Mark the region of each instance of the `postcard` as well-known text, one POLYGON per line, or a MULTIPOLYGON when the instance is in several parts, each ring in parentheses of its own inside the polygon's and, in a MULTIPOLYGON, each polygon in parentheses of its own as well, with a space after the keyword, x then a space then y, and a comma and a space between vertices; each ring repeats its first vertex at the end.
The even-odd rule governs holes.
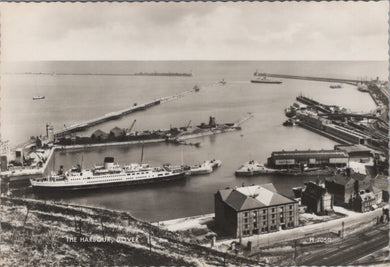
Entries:
POLYGON ((389 265, 389 186, 388 181, 389 155, 388 24, 389 2, 373 1, 144 2, 10 2, 0 3, 1 43, 0 135, 1 219, 0 263, 4 266, 283 266, 389 265))

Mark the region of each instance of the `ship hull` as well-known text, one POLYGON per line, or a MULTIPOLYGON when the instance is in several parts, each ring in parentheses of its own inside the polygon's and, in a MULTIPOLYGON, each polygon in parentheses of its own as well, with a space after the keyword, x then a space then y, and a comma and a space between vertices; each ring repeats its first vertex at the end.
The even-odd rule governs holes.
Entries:
POLYGON ((252 171, 236 171, 235 174, 236 176, 241 177, 239 176, 244 177, 259 176, 261 175, 274 174, 277 172, 273 170, 254 170, 252 171))
POLYGON ((179 180, 185 178, 185 172, 181 173, 178 173, 167 176, 147 179, 143 179, 127 181, 110 183, 86 184, 63 186, 54 186, 36 185, 32 185, 33 190, 38 191, 64 191, 83 190, 87 190, 99 188, 104 188, 124 186, 132 186, 144 184, 159 183, 172 181, 179 180))
POLYGON ((251 83, 257 83, 272 84, 280 84, 283 82, 279 81, 269 81, 255 80, 251 80, 251 83))

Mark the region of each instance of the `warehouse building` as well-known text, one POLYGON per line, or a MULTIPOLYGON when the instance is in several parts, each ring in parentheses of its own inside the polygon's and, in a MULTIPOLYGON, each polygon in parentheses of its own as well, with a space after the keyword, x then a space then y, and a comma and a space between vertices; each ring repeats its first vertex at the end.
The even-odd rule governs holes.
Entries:
POLYGON ((333 124, 329 124, 325 126, 324 125, 324 130, 329 133, 348 141, 354 144, 370 144, 373 142, 372 141, 371 137, 353 130, 337 125, 333 124))
POLYGON ((298 214, 298 202, 277 193, 274 184, 269 184, 246 186, 233 189, 227 188, 223 190, 219 190, 215 195, 215 220, 217 227, 226 233, 232 235, 237 238, 258 234, 271 232, 295 227, 299 225, 298 214))
POLYGON ((285 151, 280 151, 272 152, 271 156, 268 160, 268 165, 269 167, 281 169, 299 167, 305 165, 309 167, 321 167, 325 166, 340 167, 346 166, 348 162, 348 155, 345 151, 329 150, 321 150, 285 151))
POLYGON ((354 172, 350 169, 348 167, 346 173, 336 175, 332 177, 328 177, 325 181, 325 186, 328 192, 334 195, 334 201, 335 205, 338 205, 351 208, 351 204, 354 196, 362 190, 370 189, 371 183, 371 179, 365 175, 357 173, 352 173, 354 172))

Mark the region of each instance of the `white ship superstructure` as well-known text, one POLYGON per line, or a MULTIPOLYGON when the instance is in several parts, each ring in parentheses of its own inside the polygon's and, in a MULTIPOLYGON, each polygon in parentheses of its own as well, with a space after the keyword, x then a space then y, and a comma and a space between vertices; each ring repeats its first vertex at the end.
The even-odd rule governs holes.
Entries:
POLYGON ((104 186, 115 186, 125 184, 132 184, 149 183, 182 178, 184 177, 184 172, 179 170, 170 170, 168 166, 158 167, 151 167, 147 164, 140 164, 134 163, 126 165, 122 168, 114 162, 114 158, 110 157, 106 157, 104 161, 104 165, 97 165, 91 170, 83 170, 79 164, 64 173, 61 170, 58 174, 54 174, 44 178, 29 179, 33 188, 50 189, 77 189, 92 188, 104 186))

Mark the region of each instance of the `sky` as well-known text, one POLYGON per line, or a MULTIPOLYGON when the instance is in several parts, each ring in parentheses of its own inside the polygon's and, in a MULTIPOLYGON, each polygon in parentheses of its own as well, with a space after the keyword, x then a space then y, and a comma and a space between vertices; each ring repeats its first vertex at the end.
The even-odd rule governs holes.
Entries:
POLYGON ((388 21, 389 1, 372 2, 334 2, 276 2, 180 3, 1 3, 1 61, 48 60, 388 60, 388 21))

